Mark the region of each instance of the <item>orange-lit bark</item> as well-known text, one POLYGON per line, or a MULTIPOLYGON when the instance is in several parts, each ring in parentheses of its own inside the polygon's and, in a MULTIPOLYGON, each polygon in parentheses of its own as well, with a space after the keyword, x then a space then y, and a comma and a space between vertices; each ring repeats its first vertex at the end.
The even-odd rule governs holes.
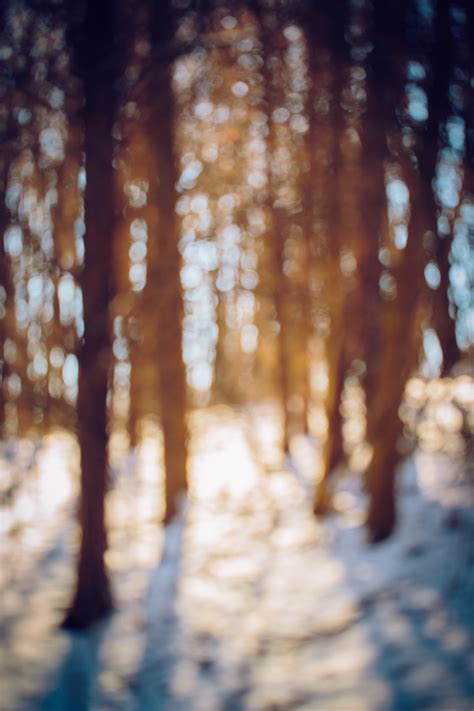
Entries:
MULTIPOLYGON (((311 281, 311 269, 308 262, 304 281, 305 285, 300 299, 301 319, 301 336, 300 336, 302 352, 301 384, 303 408, 302 413, 302 422, 304 434, 309 435, 311 431, 310 422, 312 398, 311 376, 312 358, 311 345, 312 347, 313 333, 312 306, 311 281)), ((309 249, 307 253, 309 262, 309 249)))
POLYGON ((290 432, 291 418, 289 409, 290 391, 290 365, 291 361, 287 312, 288 308, 284 277, 282 268, 283 262, 284 237, 281 233, 285 228, 284 215, 278 220, 278 212, 274 210, 271 218, 278 227, 271 231, 271 239, 276 245, 273 253, 275 272, 278 276, 278 282, 274 284, 273 295, 277 320, 279 328, 277 336, 278 360, 278 380, 282 406, 283 423, 282 428, 282 450, 287 455, 290 450, 290 432))
MULTIPOLYGON (((160 387, 161 409, 161 422, 163 431, 165 474, 165 521, 169 521, 176 513, 180 497, 187 489, 187 468, 186 379, 182 353, 182 329, 183 307, 180 273, 181 259, 178 249, 179 225, 175 210, 178 169, 175 145, 175 100, 172 82, 172 63, 168 62, 156 68, 152 73, 149 89, 149 98, 151 102, 149 133, 153 154, 152 159, 153 175, 149 193, 151 205, 157 208, 157 231, 149 236, 150 253, 149 258, 149 280, 156 280, 158 302, 156 306, 157 332, 159 357, 157 363, 160 387)), ((166 48, 172 45, 175 30, 174 13, 171 3, 167 2, 159 8, 153 8, 152 20, 153 37, 160 47, 166 48)))
MULTIPOLYGON (((315 231, 315 191, 317 182, 321 183, 323 170, 315 159, 314 151, 317 138, 313 113, 314 94, 312 85, 307 91, 305 110, 309 125, 304 140, 303 148, 304 152, 304 161, 300 170, 301 214, 301 225, 303 233, 303 248, 304 252, 300 293, 301 327, 301 346, 304 352, 303 357, 302 387, 303 407, 303 427, 305 434, 310 434, 310 412, 312 396, 311 377, 312 357, 311 348, 314 333, 313 319, 314 282, 316 270, 314 263, 315 244, 316 238, 315 231)), ((303 23, 306 35, 308 80, 314 85, 316 77, 315 57, 316 53, 312 47, 315 40, 313 22, 305 22, 306 18, 303 14, 303 23)), ((313 18, 313 12, 309 17, 313 18)))
POLYGON ((314 501, 314 512, 320 514, 326 512, 330 506, 328 484, 331 473, 342 457, 342 423, 340 413, 340 404, 344 380, 345 361, 344 356, 346 324, 345 319, 346 302, 345 285, 340 267, 345 211, 344 184, 343 180, 344 162, 341 148, 345 126, 344 111, 341 105, 346 54, 345 35, 345 6, 337 9, 328 2, 323 14, 313 14, 306 25, 308 54, 308 63, 312 85, 310 95, 314 96, 322 87, 318 85, 318 78, 330 95, 329 115, 316 119, 310 105, 310 121, 309 142, 317 145, 321 140, 316 123, 327 124, 325 133, 328 137, 327 167, 324 184, 324 200, 320 200, 319 208, 326 227, 326 237, 323 254, 325 262, 323 298, 329 318, 329 330, 325 342, 325 349, 328 383, 324 404, 328 426, 327 434, 323 449, 321 474, 314 501), (327 58, 321 62, 320 55, 327 58))
MULTIPOLYGON (((81 213, 81 202, 78 187, 78 179, 82 158, 82 132, 79 120, 79 97, 69 97, 66 107, 68 115, 68 136, 63 163, 58 167, 56 177, 57 203, 51 208, 52 226, 52 235, 54 246, 55 260, 50 276, 54 291, 52 297, 53 317, 46 327, 47 351, 49 355, 54 347, 58 347, 74 353, 78 347, 76 330, 73 324, 65 325, 60 323, 59 282, 65 272, 77 277, 79 269, 75 243, 75 224, 81 213)), ((53 397, 48 393, 46 417, 46 426, 53 426, 59 422, 65 426, 72 426, 75 416, 73 408, 65 403, 63 399, 53 397)), ((50 364, 49 373, 50 378, 52 368, 50 364)))
MULTIPOLYGON (((291 417, 289 408, 291 392, 290 370, 291 366, 291 353, 289 315, 289 281, 284 272, 284 254, 289 225, 288 215, 285 208, 276 207, 277 193, 277 185, 274 177, 272 163, 274 159, 277 144, 276 127, 272 119, 272 112, 278 105, 278 99, 275 84, 276 78, 271 76, 269 64, 272 54, 276 52, 276 47, 269 48, 268 56, 264 51, 264 80, 267 88, 266 102, 269 125, 268 146, 269 176, 269 187, 267 203, 268 224, 267 237, 273 276, 272 290, 276 316, 278 326, 277 341, 278 366, 277 373, 278 388, 281 399, 283 421, 282 426, 282 451, 287 455, 290 450, 290 437, 291 417)), ((269 38, 265 39, 264 33, 264 42, 268 47, 269 38)))
POLYGON ((327 423, 327 433, 322 452, 321 475, 316 489, 313 507, 314 512, 319 515, 326 513, 331 510, 331 496, 329 487, 330 477, 336 468, 344 459, 342 428, 342 418, 340 410, 342 394, 344 386, 345 364, 343 346, 341 341, 334 343, 334 351, 331 356, 331 364, 328 375, 328 386, 325 404, 327 423))
POLYGON ((278 53, 274 35, 271 29, 273 12, 265 13, 258 3, 251 3, 258 20, 261 40, 263 61, 261 69, 264 87, 263 101, 268 121, 267 152, 267 163, 268 185, 265 203, 267 216, 266 245, 270 267, 272 271, 271 289, 278 330, 276 337, 277 353, 277 380, 282 412, 282 425, 281 448, 286 455, 290 451, 290 424, 291 420, 289 408, 290 392, 290 352, 288 314, 288 287, 283 268, 285 243, 288 229, 288 216, 285 209, 276 206, 277 194, 277 186, 274 175, 273 162, 277 145, 276 127, 271 115, 278 105, 279 95, 275 70, 271 65, 278 53))
POLYGON ((6 164, 1 165, 0 182, 0 287, 2 291, 0 298, 0 413, 0 439, 4 438, 6 430, 6 405, 7 395, 6 380, 8 373, 8 365, 5 359, 4 347, 8 332, 7 325, 8 311, 11 307, 11 286, 10 271, 5 251, 3 236, 9 221, 9 217, 5 202, 6 183, 7 177, 6 164))
MULTIPOLYGON (((123 236, 122 243, 117 246, 118 257, 122 264, 122 288, 126 313, 124 321, 124 330, 128 343, 130 366, 128 429, 130 447, 138 445, 140 422, 145 415, 159 416, 159 385, 156 365, 159 359, 159 346, 156 336, 156 312, 159 299, 159 285, 152 272, 156 257, 156 237, 158 233, 158 217, 155 201, 149 193, 146 205, 133 207, 127 200, 122 224, 123 236), (131 229, 136 218, 145 220, 148 237, 146 245, 145 265, 147 270, 144 289, 131 292, 130 273, 131 261, 130 257, 131 229)), ((151 157, 153 152, 150 114, 155 93, 151 97, 147 82, 140 95, 140 109, 124 121, 122 146, 124 170, 122 178, 122 191, 126 190, 127 181, 131 179, 143 181, 143 185, 152 186, 156 178, 154 161, 151 157)), ((137 37, 147 37, 149 30, 149 13, 145 3, 137 2, 122 8, 124 13, 123 22, 136 28, 136 34, 130 41, 133 61, 138 61, 132 50, 137 37)))
MULTIPOLYGON (((10 136, 10 114, 4 123, 0 135, 3 150, 0 159, 0 288, 2 292, 0 296, 0 402, 0 439, 4 439, 6 432, 6 415, 7 393, 6 381, 8 374, 8 364, 5 359, 5 344, 8 333, 8 327, 9 309, 12 309, 10 268, 5 250, 4 235, 10 221, 10 215, 5 202, 8 180, 8 159, 7 142, 10 136)), ((5 22, 5 10, 1 9, 0 14, 0 21, 5 22)), ((6 105, 6 111, 10 112, 10 107, 6 105)))

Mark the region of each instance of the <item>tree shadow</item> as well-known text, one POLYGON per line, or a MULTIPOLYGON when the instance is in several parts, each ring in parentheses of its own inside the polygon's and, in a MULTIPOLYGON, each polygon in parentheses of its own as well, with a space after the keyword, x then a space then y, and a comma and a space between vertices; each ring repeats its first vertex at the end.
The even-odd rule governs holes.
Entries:
MULTIPOLYGON (((466 516, 466 522, 454 530, 446 531, 446 523, 452 512, 438 502, 431 501, 426 511, 437 523, 440 529, 435 535, 439 545, 444 545, 444 550, 435 550, 430 554, 424 549, 434 542, 411 543, 401 550, 406 559, 402 564, 401 574, 386 583, 380 590, 359 598, 361 621, 365 626, 369 643, 375 654, 370 671, 385 684, 388 697, 379 711, 415 711, 424 710, 453 711, 472 711, 474 699, 474 577, 472 569, 472 516, 466 516)), ((348 587, 357 586, 357 574, 346 567, 348 587)), ((422 530, 423 520, 418 525, 422 530)))
POLYGON ((181 560, 187 503, 181 502, 178 513, 165 528, 162 553, 159 563, 151 575, 150 584, 145 605, 146 625, 146 640, 142 657, 137 673, 130 682, 134 702, 133 707, 136 711, 157 711, 165 707, 173 695, 170 686, 173 674, 173 670, 179 659, 179 649, 176 644, 177 632, 179 628, 179 617, 175 605, 181 569, 181 560))
MULTIPOLYGON (((342 514, 327 520, 327 530, 330 534, 329 553, 342 564, 344 571, 343 585, 356 602, 357 613, 352 624, 362 631, 370 658, 366 670, 369 685, 363 693, 368 708, 380 711, 472 711, 474 706, 474 512, 468 506, 469 482, 457 482, 462 487, 455 498, 461 505, 451 503, 450 492, 436 499, 429 496, 417 484, 417 463, 412 459, 411 469, 405 470, 399 480, 400 521, 394 535, 384 542, 374 545, 367 544, 364 526, 345 525, 342 514), (382 700, 371 698, 370 679, 382 689, 382 700)), ((352 495, 351 482, 347 482, 348 490, 352 495)))
POLYGON ((96 694, 99 665, 99 652, 108 624, 108 620, 96 625, 87 632, 69 632, 69 650, 53 681, 50 690, 37 706, 38 711, 88 711, 93 708, 96 694))

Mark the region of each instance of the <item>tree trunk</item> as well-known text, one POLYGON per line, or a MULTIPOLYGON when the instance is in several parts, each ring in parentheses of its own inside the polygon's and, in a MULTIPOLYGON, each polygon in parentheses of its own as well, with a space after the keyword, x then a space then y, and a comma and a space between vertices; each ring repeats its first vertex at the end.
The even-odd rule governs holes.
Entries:
MULTIPOLYGON (((9 162, 12 157, 12 147, 17 136, 16 126, 11 113, 10 107, 7 103, 8 115, 4 125, 0 139, 3 149, 0 159, 0 286, 3 290, 0 300, 0 439, 5 438, 8 429, 7 422, 7 394, 6 381, 11 372, 11 368, 5 357, 5 346, 7 338, 11 338, 16 330, 16 321, 14 305, 14 288, 11 261, 5 250, 4 234, 10 223, 11 216, 6 204, 6 197, 8 185, 9 162)), ((0 21, 5 21, 5 12, 0 10, 0 21)))
MULTIPOLYGON (((282 427, 282 451, 288 455, 290 451, 290 424, 291 420, 289 410, 290 388, 290 362, 291 358, 288 329, 287 310, 288 306, 286 296, 283 269, 283 263, 284 235, 276 233, 284 230, 286 220, 279 220, 279 226, 277 230, 271 229, 271 240, 275 243, 274 260, 275 274, 279 276, 275 279, 273 296, 279 330, 277 336, 278 362, 278 381, 282 407, 283 422, 282 427)), ((271 219, 278 223, 274 210, 271 219)))
POLYGON ((85 234, 85 255, 81 281, 84 315, 84 338, 79 354, 79 384, 78 407, 79 438, 81 457, 81 498, 79 516, 81 535, 77 585, 73 601, 63 624, 69 628, 85 628, 109 612, 112 607, 112 598, 104 558, 107 546, 107 537, 104 518, 104 502, 107 485, 107 399, 110 353, 109 318, 108 312, 112 288, 112 270, 111 265, 115 211, 113 155, 114 144, 112 132, 117 102, 114 71, 110 69, 114 46, 115 13, 113 0, 108 0, 98 5, 90 0, 87 4, 81 45, 78 50, 80 71, 84 89, 84 144, 87 180, 84 198, 85 234))
MULTIPOLYGON (((450 32, 450 0, 437 0, 437 17, 435 25, 435 43, 432 53, 432 70, 435 77, 436 87, 431 87, 430 96, 430 116, 428 130, 428 139, 435 144, 434 151, 438 142, 441 126, 445 125, 452 111, 449 93, 454 49, 450 32)), ((433 321, 441 346, 443 354, 442 376, 448 376, 452 368, 461 357, 456 338, 456 326, 455 305, 449 300, 450 281, 449 277, 450 267, 449 256, 452 243, 452 235, 437 236, 435 247, 435 256, 440 273, 440 285, 432 295, 433 321), (452 317, 450 311, 454 312, 452 317)), ((432 163, 432 159, 427 154, 420 163, 420 169, 424 171, 425 181, 433 179, 435 167, 432 163)), ((436 216, 438 208, 434 195, 432 195, 433 224, 432 229, 436 235, 436 216)))
MULTIPOLYGON (((366 472, 366 483, 369 494, 369 505, 367 517, 370 538, 374 543, 383 540, 390 535, 396 522, 395 489, 396 466, 400 458, 397 448, 397 442, 403 431, 403 425, 398 413, 407 380, 411 371, 416 367, 421 341, 421 331, 418 319, 418 299, 423 279, 423 242, 422 237, 425 225, 423 208, 413 215, 410 224, 408 242, 400 265, 395 274, 398 292, 396 298, 383 306, 382 330, 376 370, 376 387, 373 392, 368 413, 368 430, 373 451, 372 459, 366 472), (403 352, 398 348, 403 342, 403 352)), ((412 189, 410 192, 414 201, 423 197, 412 189)), ((419 186, 422 191, 430 190, 429 186, 419 186)))
MULTIPOLYGON (((384 4, 378 0, 374 6, 371 26, 374 46, 367 63, 368 91, 367 108, 363 123, 361 173, 364 183, 361 193, 364 231, 366 239, 360 244, 359 288, 361 292, 362 324, 362 339, 366 369, 364 384, 367 404, 367 439, 373 448, 373 458, 366 473, 365 482, 369 497, 368 525, 372 540, 381 540, 389 535, 395 522, 394 471, 393 460, 400 424, 397 411, 401 394, 398 375, 400 367, 396 362, 400 340, 393 339, 399 325, 397 314, 398 303, 382 301, 379 285, 382 268, 378 257, 387 223, 387 206, 385 190, 385 162, 388 156, 387 132, 393 128, 394 118, 393 108, 403 87, 402 70, 397 61, 398 57, 394 52, 395 43, 403 38, 404 8, 400 8, 396 19, 394 7, 389 15, 384 4), (395 366, 395 373, 388 369, 395 366)), ((405 284, 397 283, 397 289, 405 289, 405 284)), ((407 323, 406 332, 410 334, 410 327, 407 323)))
MULTIPOLYGON (((186 376, 182 350, 182 331, 183 305, 180 275, 181 260, 178 248, 180 232, 175 210, 178 169, 175 147, 175 100, 172 83, 172 65, 170 61, 154 71, 149 86, 149 97, 151 105, 149 133, 153 154, 153 169, 149 195, 151 203, 157 209, 157 231, 149 236, 149 280, 156 280, 158 301, 156 309, 159 358, 157 363, 160 387, 161 405, 161 421, 163 433, 165 476, 165 522, 169 522, 178 510, 179 498, 187 489, 187 473, 186 376)), ((166 2, 159 8, 153 5, 151 9, 152 17, 153 39, 162 47, 171 46, 174 40, 175 28, 174 14, 171 2, 166 2)))
POLYGON ((443 238, 438 238, 437 253, 437 262, 440 273, 440 284, 433 296, 433 318, 434 326, 440 342, 443 354, 443 362, 441 376, 448 377, 454 365, 459 361, 461 356, 456 337, 456 319, 451 316, 450 311, 450 306, 454 311, 454 302, 452 305, 449 298, 450 281, 449 276, 450 266, 449 257, 452 241, 446 236, 443 238))
MULTIPOLYGON (((331 472, 342 455, 342 425, 339 407, 344 382, 345 302, 345 283, 340 266, 341 250, 343 246, 343 228, 345 213, 345 202, 342 179, 344 168, 344 161, 341 148, 345 126, 344 110, 341 105, 341 95, 344 85, 344 74, 347 49, 344 37, 346 26, 346 5, 335 7, 334 3, 315 3, 306 22, 309 73, 312 84, 308 109, 310 124, 308 135, 308 147, 312 163, 311 172, 318 170, 314 156, 315 148, 319 143, 320 150, 327 150, 323 193, 319 201, 319 220, 325 225, 325 234, 323 238, 323 256, 325 263, 323 300, 329 316, 329 329, 325 341, 325 350, 328 384, 325 400, 325 407, 328 429, 323 447, 322 468, 313 506, 315 513, 322 514, 330 508, 328 484, 331 472), (315 115, 313 104, 314 97, 321 89, 330 95, 329 113, 320 117, 315 115), (327 135, 327 146, 323 145, 321 135, 327 135)), ((306 210, 316 212, 312 205, 313 197, 306 192, 306 210)))
POLYGON ((0 179, 0 287, 2 291, 0 301, 0 439, 5 438, 6 428, 6 400, 7 396, 6 385, 6 381, 8 374, 8 365, 5 359, 5 344, 8 334, 8 311, 11 307, 11 287, 10 268, 5 251, 3 235, 8 225, 9 217, 4 198, 6 190, 7 171, 5 163, 2 165, 0 179))
POLYGON ((345 365, 344 354, 342 345, 338 344, 337 351, 334 355, 328 378, 328 388, 326 399, 327 435, 323 446, 321 474, 316 490, 313 508, 315 514, 320 515, 327 513, 331 510, 331 497, 329 487, 331 475, 344 458, 342 427, 342 418, 340 409, 342 394, 344 387, 345 365))
POLYGON ((262 48, 262 73, 264 89, 263 102, 268 121, 267 154, 267 196, 265 202, 267 216, 266 247, 271 271, 271 290, 278 328, 276 337, 277 353, 277 382, 282 412, 282 425, 281 448, 284 454, 288 454, 290 450, 290 422, 291 418, 289 409, 290 389, 290 353, 288 311, 288 286, 283 269, 284 251, 288 226, 288 216, 286 210, 275 205, 277 188, 272 164, 277 144, 276 128, 272 118, 273 111, 278 105, 280 98, 275 75, 276 70, 271 67, 271 60, 278 56, 274 37, 276 30, 270 26, 274 17, 272 10, 267 12, 256 2, 251 3, 258 22, 262 48))
POLYGON ((446 56, 449 31, 447 1, 440 0, 437 10, 432 81, 428 91, 429 116, 423 133, 419 135, 415 149, 417 169, 402 145, 399 146, 398 159, 404 180, 409 189, 411 210, 407 244, 393 273, 397 287, 396 298, 383 304, 381 312, 379 347, 377 352, 376 383, 368 408, 368 438, 373 447, 373 457, 366 473, 366 480, 369 493, 369 506, 367 522, 371 539, 375 542, 385 539, 392 532, 395 522, 395 470, 399 457, 396 446, 403 427, 397 412, 403 397, 406 381, 417 362, 421 337, 419 319, 419 294, 422 288, 425 256, 424 238, 429 231, 436 233, 437 208, 432 189, 436 168, 438 151, 438 134, 442 112, 437 96, 441 95, 443 102, 448 83, 442 57, 446 56), (404 342, 403 354, 399 355, 399 345, 404 342))

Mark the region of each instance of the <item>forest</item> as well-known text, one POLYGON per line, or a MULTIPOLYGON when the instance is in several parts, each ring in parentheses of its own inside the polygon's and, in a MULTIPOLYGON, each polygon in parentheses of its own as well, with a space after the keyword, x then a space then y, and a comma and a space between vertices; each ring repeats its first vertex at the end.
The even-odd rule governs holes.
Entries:
MULTIPOLYGON (((471 711, 474 698, 473 612, 474 456, 474 5, 468 0, 4 0, 0 9, 0 486, 4 663, 5 711, 71 709, 317 709, 334 711, 429 709, 471 711), (456 640, 441 654, 424 641, 407 667, 438 665, 436 698, 429 698, 429 674, 413 686, 380 655, 385 697, 378 676, 358 676, 349 691, 341 681, 344 638, 363 620, 376 630, 379 611, 394 619, 392 594, 418 623, 455 602, 441 637, 456 640), (320 653, 334 636, 335 682, 303 680, 303 626, 320 653), (140 671, 121 671, 120 649, 135 644, 140 671), (345 601, 329 633, 319 624, 338 596, 345 601), (121 621, 133 608, 140 631, 129 645, 121 621), (337 583, 328 551, 345 561, 347 583, 337 583), (237 617, 254 641, 230 644, 237 617), (100 650, 111 648, 111 668, 101 674, 100 650), (401 551, 411 567, 386 573, 401 551), (450 679, 452 664, 461 664, 460 678, 450 679), (49 667, 41 657, 49 643, 52 651, 49 667), (399 586, 409 585, 405 604, 399 586), (271 686, 282 672, 278 694, 271 686)), ((409 636, 399 633, 400 655, 410 650, 409 636)))

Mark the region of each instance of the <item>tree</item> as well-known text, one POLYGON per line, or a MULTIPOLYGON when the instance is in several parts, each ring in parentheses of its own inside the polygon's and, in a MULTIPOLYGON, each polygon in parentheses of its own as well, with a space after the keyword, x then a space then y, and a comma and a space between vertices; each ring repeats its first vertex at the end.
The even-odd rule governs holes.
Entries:
POLYGON ((267 194, 265 202, 266 214, 266 248, 269 267, 271 274, 271 288, 277 324, 277 380, 283 415, 282 438, 282 451, 288 455, 290 448, 290 415, 289 404, 291 392, 290 373, 291 352, 289 326, 289 283, 284 271, 284 251, 290 222, 286 207, 278 197, 278 191, 281 187, 277 176, 276 153, 278 142, 277 127, 272 115, 279 105, 279 83, 278 68, 281 60, 279 56, 276 36, 279 32, 276 13, 261 7, 259 2, 250 3, 258 22, 262 49, 262 65, 261 69, 264 89, 263 103, 268 123, 267 150, 267 194))
POLYGON ((11 308, 11 298, 10 271, 5 252, 3 237, 8 221, 7 210, 4 202, 6 179, 6 171, 4 168, 0 177, 0 261, 0 438, 4 438, 6 431, 6 408, 7 394, 6 383, 8 372, 8 367, 6 357, 6 341, 8 332, 7 327, 8 310, 11 308))
MULTIPOLYGON (((437 207, 432 188, 438 157, 438 140, 441 117, 435 96, 439 90, 443 96, 448 89, 444 62, 435 59, 443 57, 448 29, 448 4, 446 0, 439 0, 435 25, 435 56, 432 60, 432 77, 427 89, 428 115, 423 132, 417 133, 414 149, 415 162, 404 145, 399 130, 392 129, 392 150, 401 170, 401 174, 409 192, 411 212, 408 227, 407 245, 401 252, 391 271, 393 290, 387 294, 380 311, 381 317, 378 323, 377 359, 375 363, 375 387, 370 391, 368 399, 368 439, 373 448, 373 455, 366 474, 369 502, 367 521, 372 541, 384 540, 392 531, 396 520, 395 497, 395 471, 400 456, 396 446, 404 428, 398 414, 407 379, 418 363, 421 340, 420 307, 425 259, 425 246, 428 240, 436 239, 437 207), (399 346, 403 341, 404 347, 401 353, 399 346)), ((394 80, 394 95, 386 99, 391 115, 399 104, 403 82, 394 80)), ((385 32, 386 51, 390 50, 385 32)), ((400 16, 406 23, 407 13, 400 16)), ((394 18, 389 24, 392 32, 394 18)))
POLYGON ((113 0, 106 0, 99 4, 87 0, 80 33, 75 39, 76 61, 84 92, 83 120, 86 184, 84 196, 85 246, 84 264, 80 279, 83 297, 84 335, 79 354, 79 387, 77 407, 81 464, 81 496, 79 514, 81 533, 77 583, 73 600, 63 624, 69 628, 85 628, 112 609, 112 597, 104 560, 107 544, 104 510, 108 466, 107 449, 107 399, 110 355, 109 308, 112 291, 112 277, 111 262, 114 227, 116 216, 113 186, 114 180, 113 158, 114 142, 112 134, 118 100, 115 31, 116 8, 113 0))
POLYGON ((149 281, 155 283, 158 301, 156 305, 157 333, 159 356, 157 363, 160 389, 161 419, 163 434, 165 474, 165 521, 169 521, 176 513, 180 497, 187 489, 187 472, 186 379, 182 353, 182 328, 183 306, 180 277, 179 226, 175 210, 178 173, 175 140, 175 101, 173 89, 172 61, 174 57, 172 49, 175 38, 175 17, 172 2, 166 2, 161 4, 151 3, 150 10, 152 40, 163 55, 162 63, 155 65, 149 77, 147 99, 150 106, 148 132, 152 149, 149 200, 156 213, 150 233, 149 246, 149 281))
MULTIPOLYGON (((345 365, 346 288, 340 266, 341 255, 344 242, 345 203, 343 178, 344 170, 344 159, 342 148, 345 126, 344 110, 341 105, 347 49, 344 37, 345 29, 345 7, 336 7, 334 3, 316 3, 310 5, 310 15, 306 23, 308 54, 308 65, 312 84, 310 92, 313 99, 319 89, 327 90, 330 98, 327 114, 317 119, 311 104, 309 108, 310 130, 308 149, 313 153, 317 144, 321 145, 318 127, 327 134, 329 139, 327 163, 324 179, 324 196, 319 202, 320 219, 325 226, 325 238, 321 250, 324 261, 323 294, 322 299, 329 317, 329 328, 325 341, 325 354, 327 373, 327 389, 324 403, 327 421, 327 433, 322 452, 322 466, 314 503, 314 511, 318 514, 325 513, 330 508, 328 485, 330 475, 343 457, 342 423, 340 412, 341 396, 344 385, 345 365)), ((311 210, 310 205, 306 205, 306 210, 311 210)))
MULTIPOLYGON (((8 262, 3 237, 9 223, 9 214, 5 202, 8 177, 6 150, 0 163, 0 439, 4 437, 6 432, 6 413, 7 391, 6 383, 8 372, 8 364, 6 358, 6 342, 8 335, 9 310, 12 306, 11 302, 12 288, 9 259, 8 262)), ((5 140, 7 135, 8 118, 7 116, 5 130, 1 131, 5 140)))

